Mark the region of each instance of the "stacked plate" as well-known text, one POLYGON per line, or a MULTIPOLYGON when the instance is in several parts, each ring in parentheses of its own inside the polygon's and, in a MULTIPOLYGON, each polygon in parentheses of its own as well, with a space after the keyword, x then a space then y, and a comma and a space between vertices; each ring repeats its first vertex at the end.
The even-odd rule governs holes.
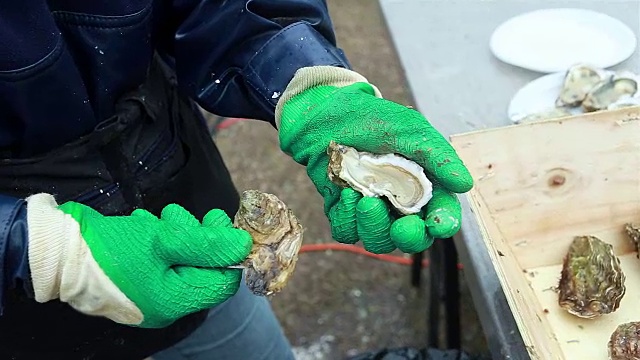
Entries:
POLYGON ((630 28, 615 18, 591 10, 559 8, 533 11, 512 18, 500 25, 493 33, 490 42, 491 51, 501 61, 530 70, 548 74, 528 83, 516 93, 509 104, 508 116, 514 122, 554 117, 623 106, 640 104, 640 94, 636 75, 628 71, 616 72, 605 69, 625 61, 636 51, 637 37, 630 28), (599 100, 600 104, 599 108, 583 106, 582 101, 574 101, 569 104, 558 99, 562 94, 566 95, 571 91, 577 91, 585 97, 592 90, 588 103, 599 100), (588 76, 595 73, 599 75, 584 83, 579 75, 588 76))

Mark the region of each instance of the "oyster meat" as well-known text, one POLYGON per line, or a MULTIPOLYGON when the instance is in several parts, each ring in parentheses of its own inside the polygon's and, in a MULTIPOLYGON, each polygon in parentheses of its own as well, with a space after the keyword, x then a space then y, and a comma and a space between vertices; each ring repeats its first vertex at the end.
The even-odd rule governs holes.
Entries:
POLYGON ((601 69, 586 65, 587 64, 578 64, 569 68, 566 73, 560 93, 556 100, 556 107, 562 107, 567 106, 572 107, 580 105, 591 90, 599 83, 605 79, 605 72, 601 69))
POLYGON ((634 97, 638 92, 638 80, 636 76, 630 72, 626 72, 617 73, 608 77, 596 85, 586 96, 582 104, 583 109, 588 112, 604 110, 610 106, 628 98, 634 97))
POLYGON ((278 292, 284 288, 294 271, 303 239, 303 228, 296 216, 281 200, 274 195, 254 190, 247 190, 242 193, 240 207, 234 218, 234 226, 250 233, 253 240, 253 246, 249 255, 242 265, 246 270, 246 283, 248 287, 255 295, 268 296, 278 292))
POLYGON ((358 151, 351 147, 339 144, 332 141, 327 149, 330 159, 328 169, 329 179, 336 184, 343 187, 349 186, 365 196, 376 197, 384 196, 401 214, 413 214, 419 212, 428 202, 432 196, 432 184, 427 177, 422 167, 416 163, 404 157, 394 154, 376 154, 358 151))
POLYGON ((635 224, 631 223, 627 223, 626 225, 625 223, 625 231, 628 236, 636 249, 636 251, 638 251, 637 257, 640 258, 640 225, 635 224))
POLYGON ((619 325, 611 335, 608 344, 608 352, 611 360, 640 360, 640 321, 629 322, 619 325))
POLYGON ((559 286, 559 306, 575 316, 583 318, 593 318, 616 311, 626 291, 625 284, 625 277, 619 259, 615 254, 611 245, 593 236, 576 236, 573 241, 564 259, 559 286))
POLYGON ((522 123, 537 121, 542 120, 552 119, 574 115, 570 111, 565 108, 559 107, 553 107, 555 108, 548 109, 533 113, 527 115, 517 122, 522 123))

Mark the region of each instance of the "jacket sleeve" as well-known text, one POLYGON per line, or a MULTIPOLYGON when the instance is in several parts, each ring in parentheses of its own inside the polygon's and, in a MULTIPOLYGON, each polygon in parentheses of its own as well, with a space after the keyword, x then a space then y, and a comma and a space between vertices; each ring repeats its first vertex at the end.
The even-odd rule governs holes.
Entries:
POLYGON ((342 50, 337 47, 333 27, 325 0, 238 0, 230 1, 176 0, 169 16, 176 24, 164 47, 166 54, 173 58, 179 86, 206 110, 221 116, 257 119, 274 122, 274 112, 278 99, 297 70, 303 67, 318 65, 351 68, 342 50))
POLYGON ((28 260, 28 253, 27 249, 28 239, 26 210, 26 201, 24 200, 0 194, 0 315, 2 315, 6 293, 15 289, 20 285, 32 298, 33 296, 28 260))

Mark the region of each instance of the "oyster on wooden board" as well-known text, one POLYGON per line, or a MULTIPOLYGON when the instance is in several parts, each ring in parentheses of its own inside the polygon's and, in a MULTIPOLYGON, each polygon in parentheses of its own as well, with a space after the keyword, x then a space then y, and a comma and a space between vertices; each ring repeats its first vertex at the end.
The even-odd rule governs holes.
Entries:
POLYGON ((402 214, 413 214, 419 212, 428 202, 432 196, 432 184, 427 177, 422 167, 416 163, 404 157, 394 154, 375 154, 367 152, 361 152, 351 147, 339 144, 332 141, 329 145, 327 151, 330 158, 328 169, 328 176, 331 181, 342 187, 350 187, 366 196, 375 197, 386 197, 393 206, 402 214))
POLYGON ((255 295, 268 296, 283 290, 294 271, 303 239, 303 228, 296 216, 281 200, 274 195, 254 190, 248 190, 243 192, 241 196, 240 207, 234 218, 234 226, 250 233, 253 240, 253 245, 250 254, 241 266, 246 269, 246 283, 248 287, 255 295))
POLYGON ((614 253, 612 245, 605 242, 594 236, 576 236, 571 244, 567 253, 564 258, 558 289, 560 307, 574 315, 583 318, 593 318, 616 311, 626 291, 624 274, 619 259, 614 253))
POLYGON ((640 360, 640 321, 636 321, 634 322, 629 322, 619 325, 611 335, 608 344, 608 352, 611 360, 640 360))
POLYGON ((638 78, 632 73, 625 71, 610 76, 596 85, 586 96, 582 104, 583 109, 588 112, 603 110, 607 109, 614 104, 618 104, 622 100, 633 97, 637 94, 639 89, 638 78))
POLYGON ((629 223, 625 223, 625 231, 631 241, 634 245, 635 248, 638 252, 637 257, 640 258, 640 224, 629 223))
POLYGON ((605 72, 601 69, 584 64, 578 64, 571 67, 566 71, 561 90, 559 95, 556 100, 556 107, 562 107, 567 106, 572 107, 580 105, 591 90, 599 83, 605 79, 605 72))

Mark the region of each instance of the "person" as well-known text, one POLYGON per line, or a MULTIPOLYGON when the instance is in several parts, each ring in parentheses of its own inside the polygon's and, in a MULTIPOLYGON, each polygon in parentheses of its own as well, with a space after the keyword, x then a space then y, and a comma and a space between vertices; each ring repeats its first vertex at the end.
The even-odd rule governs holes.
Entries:
POLYGON ((221 116, 257 119, 270 122, 279 136, 281 150, 304 167, 322 197, 334 240, 344 243, 362 243, 369 252, 384 253, 398 249, 410 253, 427 249, 436 238, 448 238, 459 230, 461 211, 455 194, 468 191, 474 183, 467 169, 444 137, 417 111, 384 99, 379 89, 353 70, 343 51, 338 48, 325 0, 168 1, 138 0, 87 1, 71 0, 27 0, 4 3, 0 16, 0 162, 0 299, 0 358, 129 359, 292 359, 291 348, 265 298, 250 295, 243 283, 241 270, 226 267, 240 263, 248 254, 252 243, 249 234, 233 227, 231 219, 238 208, 239 195, 208 130, 199 107, 221 116), (365 151, 401 154, 421 164, 434 182, 433 197, 420 214, 397 216, 382 198, 365 197, 351 189, 341 189, 327 179, 327 146, 331 140, 365 151))

